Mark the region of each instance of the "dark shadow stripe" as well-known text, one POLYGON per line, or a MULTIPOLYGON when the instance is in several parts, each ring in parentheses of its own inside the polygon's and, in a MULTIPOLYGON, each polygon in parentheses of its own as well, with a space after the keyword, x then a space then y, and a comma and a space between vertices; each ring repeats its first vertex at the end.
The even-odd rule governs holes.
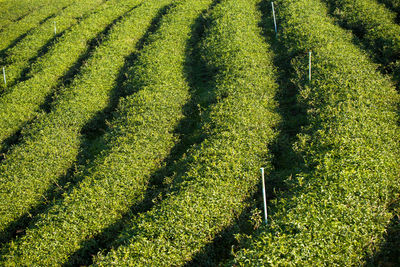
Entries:
MULTIPOLYGON (((92 154, 86 152, 89 150, 93 150, 94 143, 90 141, 89 136, 83 137, 83 144, 78 155, 76 163, 67 171, 65 176, 60 177, 59 181, 47 190, 43 195, 43 203, 42 203, 31 208, 28 212, 21 216, 9 225, 4 231, 0 233, 0 244, 9 242, 13 239, 24 235, 26 226, 35 222, 33 218, 40 213, 44 212, 54 204, 56 200, 62 198, 62 194, 66 191, 71 190, 80 181, 73 178, 77 165, 82 165, 93 160, 98 153, 92 154)), ((105 30, 90 41, 93 44, 81 58, 81 61, 79 65, 79 71, 87 59, 91 56, 97 46, 106 40, 113 26, 124 18, 131 11, 140 6, 140 3, 113 21, 105 30)), ((119 87, 121 86, 123 74, 126 70, 121 70, 118 76, 119 81, 116 87, 111 92, 111 99, 114 99, 105 110, 94 116, 93 121, 97 122, 102 121, 103 123, 97 126, 98 132, 101 132, 100 128, 107 123, 105 122, 111 115, 106 116, 104 113, 110 113, 116 108, 119 95, 119 87)), ((8 138, 3 142, 4 148, 0 153, 0 162, 4 159, 11 150, 14 145, 18 145, 22 140, 21 130, 31 123, 36 119, 32 119, 23 126, 13 135, 8 138)), ((52 97, 48 102, 49 106, 45 111, 50 112, 53 99, 52 97)), ((127 61, 125 68, 127 68, 131 61, 127 61)), ((96 125, 91 122, 87 125, 96 125)), ((60 83, 57 88, 62 85, 60 83)), ((97 138, 95 136, 91 138, 97 138)), ((79 72, 78 70, 75 75, 79 72)))
MULTIPOLYGON (((43 111, 49 113, 53 107, 54 101, 54 96, 59 92, 59 88, 64 88, 70 86, 73 81, 77 75, 81 72, 82 68, 85 63, 95 51, 97 47, 101 45, 104 40, 106 40, 112 28, 134 9, 138 8, 142 4, 138 4, 130 9, 107 25, 104 30, 95 37, 88 41, 88 46, 86 50, 78 59, 68 70, 63 76, 59 78, 57 85, 52 88, 51 92, 47 95, 43 104, 39 106, 39 111, 43 111)), ((5 155, 11 151, 12 146, 16 145, 20 143, 22 139, 21 134, 22 129, 31 123, 35 118, 25 123, 17 130, 4 141, 2 142, 0 147, 4 147, 0 152, 0 163, 5 155)), ((31 74, 28 73, 25 79, 28 80, 31 74)))
MULTIPOLYGON (((12 49, 19 44, 21 40, 22 40, 27 36, 32 33, 35 28, 31 28, 26 32, 17 37, 11 44, 2 50, 0 50, 0 62, 4 63, 6 59, 6 55, 7 51, 12 49)), ((41 25, 47 21, 55 17, 55 14, 52 14, 50 15, 41 21, 40 20, 39 25, 41 25)))
MULTIPOLYGON (((82 248, 71 256, 66 266, 88 265, 93 263, 91 257, 101 251, 105 253, 113 247, 119 245, 117 238, 132 217, 140 213, 148 211, 157 203, 155 199, 160 199, 168 192, 169 184, 165 182, 164 178, 171 176, 180 169, 183 173, 187 166, 182 169, 178 162, 191 146, 201 143, 206 136, 201 132, 200 112, 198 105, 206 109, 213 103, 213 97, 214 81, 208 70, 204 61, 202 61, 197 46, 204 33, 206 22, 203 15, 208 11, 204 11, 202 15, 196 20, 192 27, 192 36, 188 41, 186 47, 186 60, 184 69, 187 81, 190 87, 190 99, 187 104, 183 107, 184 119, 180 121, 174 132, 180 137, 180 141, 173 147, 168 157, 163 160, 162 167, 152 174, 143 200, 130 208, 130 212, 124 214, 122 218, 105 229, 93 238, 87 240, 82 244, 82 248)), ((219 1, 215 1, 208 9, 212 9, 219 1)), ((160 21, 161 17, 156 20, 160 21)), ((140 43, 146 43, 146 41, 140 43)))

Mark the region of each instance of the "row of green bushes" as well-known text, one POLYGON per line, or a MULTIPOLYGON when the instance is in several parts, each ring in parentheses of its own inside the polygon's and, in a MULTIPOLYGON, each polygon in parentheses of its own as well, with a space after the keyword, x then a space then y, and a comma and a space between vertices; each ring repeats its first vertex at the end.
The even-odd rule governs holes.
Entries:
POLYGON ((363 52, 352 43, 352 36, 338 26, 334 25, 333 20, 328 18, 326 6, 317 0, 277 0, 276 4, 280 27, 279 38, 283 50, 293 56, 292 65, 295 70, 294 75, 300 88, 298 101, 307 108, 308 126, 302 129, 294 146, 297 152, 302 154, 306 165, 299 174, 287 178, 292 188, 270 203, 270 223, 256 234, 250 245, 236 254, 235 264, 243 266, 256 265, 292 266, 327 265, 350 266, 363 264, 368 256, 375 252, 391 217, 387 207, 395 192, 399 190, 399 151, 398 140, 399 134, 397 108, 399 97, 389 80, 381 75, 363 52), (308 81, 308 51, 312 51, 312 82, 308 81))
POLYGON ((90 15, 85 21, 74 26, 60 38, 58 42, 42 57, 33 65, 28 75, 29 79, 23 82, 17 84, 0 97, 0 151, 4 145, 3 141, 11 136, 30 120, 35 117, 40 106, 46 101, 46 97, 54 91, 61 77, 66 74, 73 68, 75 63, 87 52, 89 41, 101 33, 107 26, 112 25, 114 20, 123 15, 142 1, 133 1, 125 0, 121 1, 111 0, 103 4, 98 12, 90 15))
POLYGON ((370 53, 373 58, 382 65, 381 69, 386 72, 391 74, 397 84, 400 85, 400 26, 394 22, 395 14, 391 12, 383 6, 372 0, 363 1, 357 0, 353 1, 345 0, 331 0, 327 2, 335 9, 334 14, 340 23, 346 27, 352 29, 357 36, 361 38, 364 43, 366 43, 370 53))
MULTIPOLYGON (((48 50, 50 40, 52 43, 56 42, 54 31, 54 22, 56 22, 57 34, 60 34, 74 25, 85 16, 92 12, 105 1, 102 0, 92 0, 88 1, 78 1, 72 4, 62 11, 52 19, 47 21, 34 29, 32 29, 26 37, 19 41, 17 45, 4 52, 4 60, 0 64, 1 66, 5 66, 6 70, 7 81, 8 87, 12 86, 21 76, 25 70, 30 66, 32 59, 38 56, 45 51, 41 51, 45 46, 48 50)), ((83 19, 82 23, 85 23, 83 19)))
POLYGON ((33 11, 27 16, 18 21, 16 21, 3 29, 0 33, 0 51, 4 50, 16 41, 19 37, 27 32, 32 29, 38 26, 44 20, 48 18, 58 12, 77 0, 66 0, 64 1, 55 1, 51 3, 48 3, 41 7, 33 11))
MULTIPOLYGON (((155 33, 150 35, 143 49, 137 57, 135 64, 127 73, 128 78, 121 90, 134 94, 121 100, 104 142, 108 147, 96 159, 92 168, 85 173, 80 184, 39 218, 38 222, 31 228, 27 230, 26 235, 9 246, 8 253, 3 254, 2 265, 56 265, 68 262, 76 264, 80 263, 87 250, 97 247, 95 237, 116 222, 129 211, 130 207, 143 199, 150 176, 161 164, 162 160, 167 157, 170 151, 178 139, 174 131, 183 116, 183 107, 189 98, 189 87, 185 74, 185 58, 186 44, 191 34, 191 24, 212 1, 182 0, 167 6, 167 12, 153 27, 158 27, 155 33)), ((156 15, 157 10, 172 1, 146 1, 137 11, 136 27, 148 24, 141 17, 149 18, 156 15)))
POLYGON ((0 31, 17 21, 22 19, 27 16, 35 10, 40 8, 44 5, 49 2, 49 0, 37 1, 34 6, 28 1, 30 0, 24 1, 26 0, 20 1, 10 1, 2 0, 0 3, 0 31))
MULTIPOLYGON (((205 38, 201 43, 201 54, 207 65, 211 81, 215 79, 215 84, 210 84, 210 94, 214 96, 213 104, 203 110, 201 116, 202 130, 206 136, 203 142, 195 146, 177 163, 178 173, 168 179, 173 180, 169 193, 164 197, 162 202, 149 211, 133 219, 130 224, 122 233, 116 243, 122 245, 113 249, 106 255, 99 255, 95 261, 95 265, 103 266, 116 265, 143 266, 180 266, 192 260, 227 227, 231 226, 248 205, 246 201, 255 191, 260 181, 259 168, 264 166, 268 172, 272 169, 268 147, 278 132, 272 129, 279 123, 279 117, 275 110, 277 106, 274 99, 277 87, 268 45, 264 41, 258 24, 262 18, 256 6, 259 0, 221 0, 209 13, 205 38)), ((207 260, 198 264, 205 266, 209 264, 207 260)))
POLYGON ((378 0, 383 3, 393 10, 397 12, 398 16, 400 16, 400 0, 378 0))
MULTIPOLYGON (((124 59, 135 51, 135 45, 146 30, 154 16, 155 10, 159 5, 145 12, 143 7, 131 11, 124 20, 114 26, 106 40, 96 49, 92 56, 86 63, 79 75, 70 86, 60 91, 56 98, 50 114, 43 114, 22 130, 23 138, 21 144, 17 145, 6 155, 6 159, 0 165, 0 179, 5 182, 1 186, 0 194, 2 201, 0 205, 0 232, 4 231, 15 220, 43 201, 43 194, 56 183, 60 176, 64 175, 76 160, 82 141, 82 128, 94 117, 109 105, 113 94, 112 90, 116 90, 118 73, 124 65, 124 59)), ((0 234, 0 239, 8 236, 10 231, 0 234)))
POLYGON ((374 49, 374 52, 378 52, 378 54, 375 58, 379 59, 384 65, 400 59, 400 25, 396 24, 394 21, 396 15, 382 5, 373 0, 326 0, 333 10, 333 13, 338 19, 346 27, 351 29, 368 44, 369 47, 374 49))

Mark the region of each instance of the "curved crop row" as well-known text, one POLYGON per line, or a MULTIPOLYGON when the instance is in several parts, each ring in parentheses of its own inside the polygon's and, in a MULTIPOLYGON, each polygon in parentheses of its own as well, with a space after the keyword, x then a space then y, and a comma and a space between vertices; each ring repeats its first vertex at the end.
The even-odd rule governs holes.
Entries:
POLYGON ((20 0, 22 1, 14 0, 4 0, 0 2, 0 31, 16 22, 21 20, 29 16, 35 11, 53 2, 52 0, 37 0, 39 1, 31 0, 20 0))
POLYGON ((29 73, 29 79, 14 86, 9 91, 0 97, 0 151, 4 144, 2 142, 11 136, 26 123, 37 115, 37 111, 44 102, 46 98, 57 84, 60 78, 68 72, 79 59, 86 50, 88 45, 88 41, 94 38, 117 19, 136 6, 140 1, 135 1, 125 0, 121 1, 115 0, 110 0, 101 6, 101 10, 89 16, 85 21, 74 26, 60 38, 59 42, 54 45, 51 50, 38 60, 29 73))
POLYGON ((16 21, 20 20, 35 10, 43 6, 43 5, 50 0, 38 1, 34 3, 36 4, 32 4, 32 0, 24 1, 15 1, 4 0, 0 2, 0 32, 4 28, 16 21))
POLYGON ((400 0, 378 0, 382 2, 390 8, 397 12, 400 17, 400 0))
POLYGON ((61 0, 0 0, 0 15, 2 19, 11 21, 12 22, 18 21, 32 13, 34 11, 44 6, 48 5, 57 1, 63 1, 61 0))
POLYGON ((247 205, 245 200, 254 192, 259 182, 259 168, 266 164, 267 170, 271 170, 271 164, 268 159, 268 146, 277 135, 273 129, 280 119, 275 112, 276 106, 274 98, 277 89, 269 48, 263 40, 260 29, 257 25, 261 17, 255 6, 260 1, 238 0, 222 0, 212 11, 210 17, 210 27, 206 32, 207 37, 202 43, 202 52, 209 69, 216 73, 215 93, 217 103, 209 108, 202 116, 203 124, 202 130, 206 133, 207 138, 199 145, 194 147, 179 164, 185 166, 185 170, 175 177, 170 194, 158 205, 148 212, 141 215, 133 220, 128 228, 123 232, 119 241, 125 243, 108 254, 97 257, 94 265, 105 266, 122 264, 132 266, 179 266, 188 262, 222 231, 233 223, 247 205))
POLYGON ((385 64, 395 61, 400 59, 400 26, 394 22, 395 15, 383 6, 372 0, 324 0, 326 1, 335 8, 334 15, 347 27, 352 29, 366 41, 370 47, 375 49, 379 54, 378 58, 385 64))
POLYGON ((334 13, 340 22, 344 24, 346 27, 351 29, 366 42, 371 51, 370 53, 378 53, 372 57, 377 61, 382 64, 384 68, 387 72, 391 73, 395 81, 400 85, 400 26, 394 22, 395 15, 388 10, 383 6, 372 0, 324 0, 329 2, 336 9, 334 13))
POLYGON ((64 1, 52 1, 44 6, 35 10, 30 14, 22 19, 11 24, 0 32, 0 51, 4 50, 18 40, 18 36, 19 37, 37 26, 42 22, 52 16, 56 13, 61 9, 66 7, 77 0, 66 0, 64 1))
MULTIPOLYGON (((129 210, 132 205, 143 199, 150 175, 161 163, 162 159, 166 157, 177 139, 173 132, 179 121, 183 117, 182 108, 189 97, 189 87, 184 76, 184 66, 186 42, 191 33, 191 26, 195 19, 210 4, 211 0, 174 1, 174 6, 161 20, 159 28, 149 39, 148 43, 141 52, 134 67, 130 71, 131 76, 124 87, 130 92, 138 92, 122 100, 111 124, 111 130, 106 136, 106 142, 109 148, 97 158, 94 166, 83 179, 79 186, 41 217, 32 229, 28 229, 26 235, 11 245, 8 253, 4 255, 2 265, 27 265, 31 264, 52 265, 65 263, 71 255, 82 248, 84 241, 89 240, 117 221, 129 210)), ((170 1, 147 1, 140 12, 155 12, 155 8, 170 1)))
MULTIPOLYGON (((94 116, 108 106, 113 89, 118 85, 116 79, 120 70, 123 66, 125 57, 134 52, 136 43, 149 26, 158 9, 167 1, 157 3, 145 4, 127 14, 127 18, 113 28, 107 40, 97 48, 82 70, 81 74, 76 78, 70 87, 64 89, 58 96, 51 112, 40 117, 23 130, 23 142, 14 147, 0 166, 0 196, 2 200, 0 204, 0 233, 7 229, 13 221, 26 213, 34 206, 43 201, 42 196, 57 180, 61 175, 65 174, 77 157, 81 143, 82 129, 94 116)), ((10 234, 5 231, 4 236, 10 234)))
POLYGON ((104 2, 104 0, 92 0, 88 1, 78 1, 70 5, 51 20, 46 22, 34 29, 16 45, 4 52, 4 60, 0 65, 6 67, 6 75, 8 87, 21 77, 24 71, 28 68, 35 56, 40 56, 39 53, 43 53, 42 49, 51 42, 55 38, 54 27, 54 22, 56 22, 56 30, 58 34, 63 32, 68 29, 73 25, 77 23, 79 19, 91 12, 104 2))
POLYGON ((303 129, 295 146, 298 152, 303 155, 306 166, 300 173, 290 179, 293 187, 271 204, 270 224, 255 236, 250 247, 238 252, 235 260, 237 264, 244 266, 255 265, 293 266, 324 265, 353 266, 362 264, 368 254, 372 253, 380 241, 391 216, 387 208, 393 190, 398 190, 400 169, 398 140, 399 130, 397 125, 398 119, 396 108, 399 98, 391 83, 379 73, 365 54, 352 43, 351 36, 328 19, 326 7, 318 0, 278 0, 276 4, 278 16, 281 22, 280 40, 285 50, 295 57, 292 62, 300 88, 299 99, 306 106, 310 125, 303 129), (308 58, 303 55, 312 50, 312 82, 307 81, 308 58))

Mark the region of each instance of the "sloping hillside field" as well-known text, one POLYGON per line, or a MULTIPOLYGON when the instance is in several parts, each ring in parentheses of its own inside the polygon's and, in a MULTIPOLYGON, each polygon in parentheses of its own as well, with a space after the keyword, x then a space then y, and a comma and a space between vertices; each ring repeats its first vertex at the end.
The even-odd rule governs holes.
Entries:
POLYGON ((0 0, 0 266, 361 266, 400 266, 400 1, 394 0, 159 0, 0 0))

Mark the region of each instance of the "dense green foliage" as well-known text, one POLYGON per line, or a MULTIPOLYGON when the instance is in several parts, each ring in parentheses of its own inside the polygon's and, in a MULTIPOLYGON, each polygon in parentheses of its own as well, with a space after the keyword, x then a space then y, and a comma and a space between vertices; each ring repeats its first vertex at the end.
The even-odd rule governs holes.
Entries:
POLYGON ((83 56, 88 47, 88 42, 102 32, 107 26, 112 25, 114 21, 136 6, 142 1, 138 1, 122 0, 124 1, 110 0, 101 6, 101 10, 89 16, 84 23, 77 24, 64 34, 56 44, 42 57, 32 66, 28 75, 29 79, 14 86, 6 93, 0 97, 0 150, 4 146, 3 141, 11 136, 30 120, 35 117, 40 106, 46 101, 46 97, 52 92, 57 85, 60 78, 74 68, 74 64, 83 56))
POLYGON ((121 236, 119 242, 124 242, 122 246, 114 249, 107 255, 99 255, 94 265, 107 266, 114 264, 121 264, 133 266, 179 266, 189 261, 221 231, 233 223, 246 205, 245 199, 254 191, 259 181, 259 167, 266 166, 270 171, 270 164, 267 147, 274 138, 276 134, 273 128, 279 120, 275 112, 276 104, 273 98, 277 87, 274 81, 274 73, 268 48, 261 35, 257 24, 261 18, 256 8, 257 1, 239 0, 221 0, 211 12, 205 39, 202 43, 201 51, 210 73, 216 75, 215 82, 210 89, 216 103, 202 111, 202 129, 206 137, 202 143, 194 146, 187 155, 178 164, 181 170, 174 176, 170 192, 159 205, 135 218, 121 236))
POLYGON ((394 0, 274 0, 279 32, 275 35, 270 0, 0 0, 0 72, 6 67, 8 85, 0 84, 0 266, 102 266, 119 265, 142 266, 220 266, 226 264, 240 266, 399 265, 400 201, 399 93, 395 89, 400 83, 400 1, 394 0), (262 198, 259 167, 265 167, 269 212, 268 225, 262 224, 262 198), (308 79, 309 53, 311 51, 312 79, 308 79))
POLYGON ((260 230, 249 247, 238 252, 235 261, 238 265, 337 265, 341 266, 360 265, 365 261, 365 256, 373 253, 375 248, 380 241, 391 216, 387 209, 393 191, 398 190, 399 180, 398 116, 396 108, 399 98, 389 81, 376 71, 376 68, 360 50, 351 43, 351 36, 328 20, 326 7, 316 0, 283 0, 276 3, 281 32, 279 38, 284 47, 294 58, 292 62, 300 89, 299 100, 306 107, 310 124, 302 130, 295 147, 303 155, 306 166, 298 175, 288 178, 288 183, 292 183, 292 188, 272 203, 272 213, 269 225, 260 230), (313 74, 311 83, 307 81, 307 51, 313 51, 313 74))
MULTIPOLYGON (((116 79, 120 70, 123 66, 125 57, 135 51, 136 43, 149 26, 157 10, 164 2, 151 6, 145 5, 131 11, 124 20, 114 26, 109 35, 102 45, 98 47, 82 69, 81 73, 74 81, 70 87, 65 88, 57 95, 53 108, 49 114, 43 114, 23 130, 23 141, 12 149, 0 166, 0 181, 4 182, 0 186, 0 197, 2 201, 0 205, 0 232, 16 219, 28 212, 31 208, 43 201, 43 194, 56 183, 60 176, 65 174, 77 157, 82 141, 82 128, 90 122, 95 116, 109 105, 117 83, 116 79)), ((6 232, 2 235, 6 236, 10 233, 6 232)))
POLYGON ((386 64, 400 60, 400 26, 394 22, 395 14, 391 12, 382 5, 373 0, 326 0, 334 10, 333 13, 345 27, 352 29, 362 40, 366 42, 371 49, 373 49, 373 53, 379 53, 374 57, 383 64, 386 64))
POLYGON ((4 30, 3 29, 16 21, 20 20, 27 16, 36 9, 40 8, 51 0, 42 0, 44 1, 38 0, 39 1, 33 0, 15 0, 11 1, 7 0, 0 0, 0 31, 4 30))
MULTIPOLYGON (((122 100, 111 124, 111 129, 105 137, 109 149, 104 151, 98 158, 94 166, 75 189, 40 218, 33 228, 27 230, 26 236, 16 241, 9 249, 9 253, 3 256, 3 265, 26 264, 51 265, 65 263, 70 255, 80 249, 84 242, 92 238, 126 214, 132 205, 143 199, 150 174, 160 165, 162 159, 166 157, 177 140, 173 132, 179 121, 183 117, 182 108, 189 96, 189 88, 184 73, 184 66, 186 43, 191 33, 191 24, 212 1, 203 1, 193 0, 191 1, 174 1, 174 5, 160 21, 159 29, 149 37, 148 43, 141 52, 134 66, 129 72, 124 90, 136 93, 122 100)), ((136 22, 144 23, 156 14, 157 9, 171 1, 148 1, 139 8, 136 14, 136 22)))
POLYGON ((30 14, 22 19, 15 22, 4 28, 0 33, 0 51, 7 48, 15 42, 19 37, 35 27, 39 25, 51 17, 61 9, 66 7, 76 0, 64 0, 62 1, 47 1, 52 3, 47 3, 41 7, 35 10, 30 14))
MULTIPOLYGON (((20 20, 25 17, 30 15, 34 11, 47 5, 50 3, 55 2, 55 0, 0 0, 0 11, 1 21, 8 21, 11 23, 20 20)), ((0 28, 3 28, 3 24, 1 24, 0 28)))
POLYGON ((84 16, 87 16, 87 13, 91 12, 104 2, 104 0, 92 0, 88 1, 78 1, 72 4, 58 14, 58 15, 42 24, 29 32, 30 33, 14 46, 4 52, 4 59, 0 62, 0 66, 5 66, 6 70, 7 80, 8 87, 12 86, 16 80, 20 78, 23 72, 27 70, 34 59, 47 51, 50 45, 57 41, 56 37, 75 24, 79 21, 84 20, 80 23, 85 23, 84 16), (54 22, 56 22, 57 32, 56 36, 54 32, 54 22))
POLYGON ((397 12, 400 17, 400 0, 379 0, 379 1, 384 3, 385 4, 390 8, 397 12))

